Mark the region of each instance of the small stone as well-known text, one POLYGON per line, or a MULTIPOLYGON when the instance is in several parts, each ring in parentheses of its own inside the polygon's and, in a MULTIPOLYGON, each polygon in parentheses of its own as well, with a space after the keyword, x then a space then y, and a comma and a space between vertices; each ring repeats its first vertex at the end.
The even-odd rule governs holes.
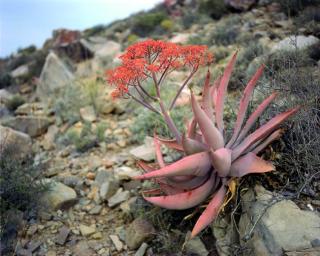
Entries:
POLYGON ((94 180, 96 175, 94 175, 96 174, 92 172, 88 172, 86 176, 86 178, 90 180, 94 180))
POLYGON ((133 197, 128 200, 122 203, 121 202, 120 208, 123 212, 128 214, 133 213, 134 210, 136 205, 137 197, 133 197))
POLYGON ((92 122, 96 120, 96 114, 94 109, 93 106, 87 106, 85 107, 80 109, 80 115, 83 120, 88 122, 92 122))
POLYGON ((122 187, 121 189, 120 187, 117 192, 113 196, 108 199, 108 205, 110 208, 114 207, 123 202, 129 199, 130 195, 130 192, 128 191, 123 191, 122 187))
MULTIPOLYGON (((209 253, 206 248, 205 246, 199 237, 196 237, 192 239, 187 241, 185 244, 185 249, 187 254, 189 255, 189 254, 201 256, 207 256, 209 253)), ((190 237, 190 232, 188 232, 186 236, 186 238, 190 237)))
POLYGON ((100 190, 100 196, 103 202, 107 200, 116 193, 119 187, 119 185, 117 181, 113 180, 108 180, 101 185, 100 190))
POLYGON ((111 235, 109 236, 113 243, 116 248, 116 249, 119 253, 123 248, 123 243, 122 243, 117 235, 111 235))
POLYGON ((68 227, 64 226, 60 228, 59 231, 58 235, 56 237, 56 243, 60 245, 64 245, 70 232, 70 229, 68 227))
POLYGON ((27 233, 28 236, 32 236, 36 233, 38 229, 37 225, 33 224, 35 225, 32 225, 28 228, 27 233))
POLYGON ((129 248, 133 250, 138 248, 143 242, 146 242, 150 240, 154 237, 156 231, 155 230, 151 223, 144 219, 138 219, 134 220, 127 229, 126 232, 126 244, 127 244, 129 248))
POLYGON ((148 244, 144 243, 142 243, 142 244, 136 252, 134 256, 144 256, 145 253, 148 247, 148 244))
POLYGON ((101 232, 97 232, 95 233, 91 236, 92 238, 97 240, 102 239, 102 233, 101 232))
POLYGON ((89 236, 95 233, 96 232, 96 228, 93 226, 88 226, 81 224, 80 224, 79 228, 82 235, 85 236, 89 236))
POLYGON ((134 177, 142 174, 141 173, 139 170, 130 168, 131 167, 123 166, 118 168, 115 171, 116 178, 119 180, 130 180, 134 177))
POLYGON ((95 254, 94 250, 91 249, 88 244, 87 241, 79 241, 73 249, 73 255, 82 256, 84 256, 95 255, 95 254))
POLYGON ((130 152, 135 158, 143 160, 148 162, 154 160, 155 158, 155 150, 153 142, 153 138, 149 137, 146 137, 145 142, 144 144, 131 150, 130 152))
POLYGON ((89 214, 96 215, 100 213, 102 209, 102 206, 100 205, 98 205, 94 207, 89 211, 89 214))
POLYGON ((56 252, 52 250, 51 250, 47 252, 46 255, 47 256, 56 256, 56 252))

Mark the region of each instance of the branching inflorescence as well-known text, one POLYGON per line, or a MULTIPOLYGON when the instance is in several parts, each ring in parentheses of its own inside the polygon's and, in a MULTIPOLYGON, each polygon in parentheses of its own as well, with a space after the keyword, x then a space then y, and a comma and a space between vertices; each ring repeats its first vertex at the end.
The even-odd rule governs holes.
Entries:
POLYGON ((180 210, 194 207, 205 201, 208 197, 212 197, 210 202, 196 223, 192 232, 192 238, 210 224, 217 216, 219 212, 228 201, 228 193, 234 191, 235 179, 251 173, 262 173, 274 170, 273 165, 257 156, 268 144, 280 137, 282 132, 280 124, 296 112, 298 108, 291 109, 276 116, 254 131, 251 131, 258 118, 275 98, 276 94, 272 94, 262 102, 252 114, 246 120, 246 114, 255 85, 263 72, 264 66, 260 67, 248 83, 241 98, 237 118, 231 138, 225 138, 223 115, 224 105, 228 83, 236 60, 237 52, 232 56, 222 76, 211 83, 210 74, 208 70, 202 93, 202 99, 199 103, 191 91, 191 103, 194 116, 190 121, 185 133, 181 134, 176 127, 170 116, 170 111, 175 105, 177 99, 182 91, 200 67, 210 64, 213 58, 205 46, 183 46, 160 41, 148 40, 135 44, 128 48, 125 54, 121 56, 122 65, 112 70, 107 72, 107 80, 117 87, 112 95, 117 96, 127 95, 151 110, 162 115, 175 139, 165 139, 154 136, 158 168, 154 168, 146 163, 139 160, 138 165, 143 169, 145 173, 134 178, 139 180, 152 179, 159 184, 159 188, 144 192, 144 198, 155 205, 169 209, 175 209, 180 210), (172 71, 181 68, 188 68, 189 74, 178 90, 176 95, 169 106, 165 106, 161 97, 161 89, 164 80, 172 71), (182 159, 170 164, 165 163, 161 150, 161 144, 184 153, 185 155, 182 159), (152 80, 156 90, 156 96, 151 96, 142 85, 148 79, 152 80))

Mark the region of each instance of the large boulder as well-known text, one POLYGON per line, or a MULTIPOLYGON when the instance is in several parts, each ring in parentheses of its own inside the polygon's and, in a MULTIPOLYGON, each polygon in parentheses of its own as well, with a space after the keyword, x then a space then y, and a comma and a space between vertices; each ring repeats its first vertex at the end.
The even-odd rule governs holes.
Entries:
POLYGON ((10 128, 6 127, 0 125, 0 152, 6 149, 10 146, 14 146, 15 148, 15 152, 18 156, 19 154, 24 155, 29 154, 31 151, 31 145, 32 147, 31 139, 29 135, 21 132, 16 131, 10 128))
POLYGON ((75 191, 71 188, 67 186, 60 182, 58 182, 48 179, 44 180, 44 183, 49 182, 49 190, 43 194, 42 198, 41 199, 49 209, 57 210, 58 209, 66 209, 74 205, 77 201, 77 196, 75 191))
POLYGON ((45 133, 50 123, 49 119, 45 117, 33 116, 18 116, 16 117, 8 118, 1 123, 5 126, 6 126, 10 127, 21 132, 26 133, 32 137, 36 137, 45 133))
POLYGON ((49 98, 52 94, 54 92, 58 89, 62 88, 70 83, 74 80, 74 75, 70 67, 59 58, 54 52, 50 52, 48 55, 40 76, 39 82, 37 88, 37 94, 40 100, 45 100, 49 98))
POLYGON ((305 49, 310 46, 314 45, 320 42, 320 40, 316 37, 312 35, 308 36, 300 35, 297 36, 293 35, 294 36, 289 36, 285 38, 276 44, 275 44, 271 50, 271 52, 280 51, 290 51, 301 50, 305 49))
POLYGON ((275 197, 271 192, 267 191, 261 186, 256 186, 254 190, 249 190, 242 198, 242 214, 239 225, 240 236, 243 246, 252 250, 252 255, 268 255, 279 256, 286 252, 288 256, 291 253, 307 251, 316 255, 320 255, 320 248, 317 242, 320 236, 320 218, 319 213, 302 210, 291 200, 279 200, 279 196, 275 197))

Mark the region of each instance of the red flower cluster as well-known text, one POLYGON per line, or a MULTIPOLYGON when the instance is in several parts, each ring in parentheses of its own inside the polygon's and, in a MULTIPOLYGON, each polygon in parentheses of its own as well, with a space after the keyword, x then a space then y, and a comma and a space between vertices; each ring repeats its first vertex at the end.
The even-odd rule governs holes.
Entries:
POLYGON ((120 58, 122 61, 122 65, 106 72, 108 82, 116 87, 115 91, 113 92, 113 96, 116 97, 128 93, 128 86, 136 86, 146 79, 148 78, 163 77, 172 71, 184 67, 188 67, 191 72, 196 72, 199 67, 212 63, 213 58, 212 54, 209 53, 206 46, 197 45, 183 46, 168 42, 160 41, 150 39, 145 41, 137 43, 129 47, 125 53, 120 58))

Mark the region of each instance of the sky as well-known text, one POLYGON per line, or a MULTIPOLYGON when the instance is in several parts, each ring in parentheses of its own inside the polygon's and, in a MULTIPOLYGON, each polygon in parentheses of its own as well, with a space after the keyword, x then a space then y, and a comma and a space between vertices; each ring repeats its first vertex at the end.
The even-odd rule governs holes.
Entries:
POLYGON ((26 47, 32 44, 41 47, 46 39, 50 38, 54 29, 63 28, 82 30, 100 24, 107 24, 115 20, 125 18, 132 14, 142 10, 148 10, 154 6, 162 0, 0 0, 0 57, 4 57, 9 55, 14 52, 19 48, 26 47))

